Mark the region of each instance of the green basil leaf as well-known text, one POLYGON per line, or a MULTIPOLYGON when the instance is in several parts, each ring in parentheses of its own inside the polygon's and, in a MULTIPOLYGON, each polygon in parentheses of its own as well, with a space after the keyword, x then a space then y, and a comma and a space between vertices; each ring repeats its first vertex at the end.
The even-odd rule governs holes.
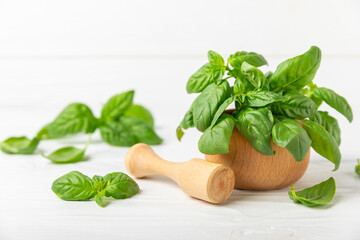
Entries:
POLYGON ((360 176, 360 158, 358 159, 357 160, 358 164, 355 168, 355 172, 360 176))
POLYGON ((336 110, 347 118, 350 123, 353 119, 353 115, 351 107, 344 97, 341 96, 329 89, 320 87, 322 88, 317 88, 313 89, 313 96, 324 101, 325 102, 330 106, 336 110))
POLYGON ((311 140, 307 134, 307 133, 297 122, 292 119, 284 118, 276 122, 272 129, 272 139, 274 143, 281 147, 285 148, 292 154, 296 161, 302 161, 308 152, 311 144, 311 140))
POLYGON ((47 125, 38 133, 38 137, 42 139, 49 139, 60 138, 65 136, 69 134, 74 134, 82 132, 85 133, 93 133, 96 129, 98 124, 98 120, 94 116, 90 108, 83 104, 79 103, 72 103, 65 108, 55 119, 54 121, 47 125))
POLYGON ((318 98, 313 95, 311 95, 310 99, 316 104, 318 108, 319 108, 323 101, 322 100, 318 98))
POLYGON ((93 198, 96 193, 93 188, 93 184, 91 179, 87 176, 77 171, 73 171, 67 174, 66 174, 59 178, 54 181, 52 187, 52 191, 60 198, 64 200, 72 201, 87 200, 93 198))
POLYGON ((321 111, 317 111, 310 119, 310 120, 319 124, 323 126, 326 130, 329 133, 333 136, 339 146, 341 142, 341 131, 337 120, 328 114, 328 112, 321 111))
POLYGON ((279 64, 276 70, 271 77, 270 82, 270 87, 273 91, 277 92, 283 88, 302 88, 311 82, 315 76, 316 72, 320 66, 321 58, 321 52, 318 47, 312 46, 308 51, 303 54, 293 58, 287 60, 279 64))
POLYGON ((286 117, 297 119, 302 119, 310 117, 316 112, 317 108, 316 104, 310 99, 307 97, 303 95, 296 95, 286 94, 285 97, 289 97, 289 99, 281 102, 277 102, 272 105, 272 109, 271 109, 274 114, 288 116, 286 117))
POLYGON ((229 152, 229 146, 230 140, 234 126, 235 122, 232 116, 224 113, 214 126, 209 128, 205 130, 198 143, 199 151, 205 154, 224 154, 229 152))
POLYGON ((264 57, 261 55, 253 52, 249 52, 241 51, 229 56, 228 61, 232 67, 240 70, 243 62, 246 62, 256 67, 259 67, 268 64, 264 57))
POLYGON ((236 125, 242 135, 247 139, 254 149, 261 153, 265 155, 274 155, 274 152, 271 147, 270 136, 272 130, 273 124, 273 117, 271 112, 266 108, 252 109, 254 108, 247 108, 239 113, 237 117, 238 123, 237 121, 236 125))
POLYGON ((339 167, 341 158, 341 154, 337 143, 330 133, 328 133, 324 127, 319 124, 309 120, 308 120, 299 121, 303 124, 303 127, 307 132, 312 142, 311 145, 314 150, 322 156, 329 160, 330 161, 335 164, 335 167, 333 171, 337 170, 339 167))
POLYGON ((104 207, 104 202, 103 202, 105 195, 105 190, 103 190, 99 192, 95 195, 94 199, 97 204, 101 207, 104 207))
POLYGON ((186 89, 188 93, 197 93, 201 92, 209 85, 215 82, 217 82, 221 81, 221 80, 224 75, 225 71, 225 67, 221 67, 212 65, 209 63, 207 63, 204 65, 196 72, 190 77, 187 83, 186 89))
POLYGON ((60 164, 61 163, 72 163, 82 161, 84 158, 84 156, 86 148, 82 149, 74 148, 76 147, 68 146, 70 147, 65 147, 57 150, 50 154, 51 155, 46 156, 42 155, 46 158, 52 161, 52 162, 60 164))
POLYGON ((177 139, 180 141, 184 134, 185 133, 181 130, 183 129, 187 129, 191 127, 194 127, 193 116, 192 109, 190 108, 186 113, 183 119, 178 127, 176 131, 177 139))
POLYGON ((209 62, 212 66, 216 66, 220 67, 224 66, 225 63, 224 60, 221 55, 214 51, 210 50, 209 52, 208 50, 208 58, 209 62))
POLYGON ((150 111, 144 107, 140 105, 134 104, 124 113, 124 116, 130 116, 139 118, 143 120, 147 123, 153 128, 154 128, 154 120, 152 115, 150 111))
POLYGON ((227 99, 220 105, 215 114, 211 123, 210 128, 214 126, 217 122, 219 118, 224 112, 231 103, 235 101, 235 97, 233 96, 231 96, 231 97, 227 99))
POLYGON ((132 90, 119 94, 118 94, 110 98, 105 104, 102 109, 101 115, 101 119, 106 122, 115 120, 117 119, 125 113, 132 105, 134 95, 134 91, 132 90))
POLYGON ((244 94, 250 91, 253 91, 255 88, 245 77, 244 75, 241 75, 241 78, 236 77, 235 81, 234 82, 234 86, 233 90, 235 95, 237 96, 241 96, 239 95, 244 94))
POLYGON ((265 84, 265 76, 261 70, 260 70, 256 67, 247 63, 248 62, 244 62, 241 67, 241 71, 249 82, 256 88, 259 89, 265 84))
POLYGON ((110 197, 110 196, 116 199, 122 199, 129 198, 139 192, 139 187, 138 185, 132 178, 125 174, 120 172, 113 172, 115 173, 106 174, 108 175, 104 176, 104 181, 106 182, 105 195, 105 196, 110 197))
POLYGON ((104 177, 96 175, 95 174, 92 178, 93 185, 93 189, 97 192, 100 192, 102 190, 106 187, 106 183, 105 182, 104 177))
POLYGON ((36 149, 38 145, 40 140, 36 137, 31 140, 24 136, 22 137, 12 137, 7 139, 3 142, 1 143, 0 147, 3 152, 9 154, 33 154, 36 149))
POLYGON ((282 94, 266 91, 259 91, 257 92, 252 92, 248 93, 245 99, 247 106, 252 107, 262 107, 274 102, 283 101, 287 99, 289 99, 288 98, 281 95, 282 94))
POLYGON ((132 117, 123 117, 117 122, 109 122, 104 125, 100 127, 100 132, 103 140, 109 144, 115 146, 131 146, 137 143, 145 143, 150 145, 154 145, 161 144, 162 140, 155 132, 152 127, 142 120, 138 118, 132 117))
POLYGON ((335 194, 336 188, 335 181, 332 177, 327 180, 321 183, 309 188, 303 189, 305 190, 295 192, 294 186, 292 184, 291 187, 291 191, 288 192, 290 199, 294 201, 295 202, 301 203, 306 206, 308 207, 312 207, 320 205, 324 205, 329 203, 332 201, 335 194))
POLYGON ((223 81, 220 85, 214 84, 209 85, 195 100, 193 104, 192 110, 193 116, 193 121, 195 126, 198 130, 203 132, 210 126, 213 119, 217 110, 222 103, 230 96, 230 87, 227 81, 223 81))

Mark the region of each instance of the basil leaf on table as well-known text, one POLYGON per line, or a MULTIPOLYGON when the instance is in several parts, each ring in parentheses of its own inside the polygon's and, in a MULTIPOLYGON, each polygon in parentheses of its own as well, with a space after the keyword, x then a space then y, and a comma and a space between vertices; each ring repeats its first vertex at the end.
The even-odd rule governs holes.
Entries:
POLYGON ((83 160, 86 148, 82 149, 77 148, 75 147, 70 146, 62 148, 61 148, 55 151, 49 155, 48 156, 42 155, 46 158, 50 160, 55 163, 71 163, 78 162, 83 160))
POLYGON ((307 97, 303 95, 297 95, 287 94, 284 96, 289 98, 289 99, 281 102, 277 102, 273 104, 271 109, 274 114, 288 116, 286 117, 297 119, 302 119, 310 117, 314 114, 317 109, 317 107, 313 101, 307 97))
POLYGON ((360 158, 358 159, 357 160, 358 164, 357 165, 355 168, 355 172, 360 176, 360 158))
POLYGON ((251 65, 246 62, 244 62, 241 67, 241 71, 245 77, 255 88, 260 89, 265 83, 265 76, 262 71, 255 67, 256 66, 251 65))
POLYGON ((154 120, 152 115, 150 111, 144 107, 140 105, 136 104, 133 104, 124 114, 123 116, 130 116, 139 118, 143 120, 147 123, 153 128, 154 128, 154 120))
POLYGON ((330 161, 335 164, 335 168, 332 170, 334 171, 338 169, 340 164, 341 159, 341 155, 338 144, 337 143, 333 136, 329 133, 328 133, 324 127, 317 123, 309 120, 301 120, 303 121, 299 121, 303 124, 303 128, 305 129, 309 136, 312 142, 311 145, 314 150, 322 156, 329 160, 330 161))
POLYGON ((288 99, 288 98, 281 95, 282 94, 266 91, 258 91, 256 92, 251 92, 246 95, 245 102, 249 107, 262 107, 274 102, 283 101, 288 99))
POLYGON ((60 138, 65 136, 69 134, 73 134, 82 132, 85 133, 93 133, 96 129, 98 124, 98 120, 94 116, 92 112, 89 107, 83 104, 79 103, 72 103, 65 108, 55 119, 54 121, 47 125, 38 133, 38 137, 42 139, 49 139, 60 138))
POLYGON ((321 111, 317 111, 310 119, 310 120, 319 124, 323 126, 326 130, 328 132, 333 136, 336 141, 339 146, 341 142, 341 136, 340 138, 341 132, 341 131, 337 120, 328 114, 328 112, 321 111))
POLYGON ((134 91, 132 90, 119 94, 118 94, 110 98, 105 104, 102 109, 101 114, 101 119, 106 122, 115 120, 117 119, 125 113, 132 105, 134 95, 134 91))
POLYGON ((292 119, 286 118, 282 118, 284 119, 277 120, 275 124, 272 129, 272 139, 274 143, 281 147, 285 148, 292 154, 296 161, 302 161, 310 149, 311 141, 307 133, 297 122, 292 119))
POLYGON ((210 85, 196 98, 192 106, 193 119, 194 125, 198 130, 203 132, 210 126, 216 112, 219 107, 230 95, 230 87, 228 82, 225 81, 219 85, 215 84, 210 85))
POLYGON ((66 174, 59 178, 54 181, 52 187, 52 191, 60 198, 64 200, 70 201, 74 201, 87 200, 92 198, 97 194, 93 187, 93 181, 87 176, 77 171, 73 171, 67 174, 66 174))
POLYGON ((243 63, 246 62, 256 67, 259 67, 268 64, 264 57, 261 55, 253 52, 249 52, 241 51, 236 53, 229 56, 228 61, 232 67, 240 70, 243 63))
POLYGON ((127 175, 123 173, 119 172, 113 172, 115 173, 111 173, 104 176, 104 182, 106 183, 105 192, 105 196, 110 197, 110 196, 116 199, 123 199, 132 197, 134 195, 139 192, 139 187, 137 183, 131 178, 127 175))
POLYGON ((320 87, 322 88, 317 88, 313 89, 313 93, 311 94, 317 98, 322 100, 328 104, 328 105, 336 110, 347 118, 350 123, 353 119, 353 115, 351 107, 344 97, 341 96, 336 93, 332 90, 326 88, 320 87))
POLYGON ((213 83, 218 82, 221 80, 224 75, 225 71, 225 67, 223 66, 213 65, 210 63, 206 63, 206 64, 202 66, 199 70, 192 75, 189 79, 186 86, 186 89, 188 93, 197 93, 201 92, 209 85, 213 83))
POLYGON ((272 149, 270 140, 270 136, 272 129, 274 120, 271 112, 266 108, 262 108, 256 109, 252 108, 248 108, 238 113, 236 125, 242 135, 247 139, 254 149, 261 153, 265 155, 274 155, 274 151, 272 149))
POLYGON ((199 140, 198 145, 200 152, 207 154, 224 154, 229 152, 229 146, 230 140, 234 126, 235 122, 233 117, 227 114, 223 114, 214 126, 207 129, 206 130, 199 140))
POLYGON ((324 205, 329 203, 332 201, 335 194, 336 188, 335 181, 331 176, 329 179, 321 183, 309 188, 305 189, 304 190, 295 192, 294 186, 292 184, 291 187, 291 191, 288 192, 290 199, 294 201, 302 204, 308 207, 312 207, 320 205, 324 205))
POLYGON ((128 116, 130 117, 121 117, 120 121, 114 122, 109 122, 100 127, 100 131, 102 139, 109 144, 115 146, 131 146, 137 143, 145 143, 150 145, 154 145, 161 144, 162 140, 155 132, 151 126, 142 120, 138 118, 128 116))
POLYGON ((22 137, 12 137, 7 139, 0 144, 0 147, 3 152, 9 154, 33 154, 35 151, 38 145, 40 140, 36 137, 31 140, 24 136, 22 137))
POLYGON ((103 201, 105 197, 112 197, 116 199, 120 199, 129 198, 139 192, 139 187, 135 181, 127 175, 123 173, 119 172, 112 173, 108 174, 104 177, 95 175, 92 179, 85 175, 77 171, 73 171, 59 178, 54 181, 52 187, 52 191, 60 198, 64 200, 71 201, 75 201, 88 200, 94 198, 95 202, 100 206, 105 206, 103 201))
POLYGON ((270 82, 270 87, 273 91, 277 92, 283 88, 302 88, 311 82, 315 76, 316 72, 320 66, 321 58, 321 52, 319 48, 313 45, 308 51, 303 54, 293 58, 291 58, 279 64, 276 70, 271 77, 270 82))

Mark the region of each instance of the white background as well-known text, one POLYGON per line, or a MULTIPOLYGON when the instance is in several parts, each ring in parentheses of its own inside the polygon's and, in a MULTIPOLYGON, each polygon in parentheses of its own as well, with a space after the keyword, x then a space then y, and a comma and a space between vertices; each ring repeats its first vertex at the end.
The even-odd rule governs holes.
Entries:
MULTIPOLYGON (((162 239, 292 239, 356 239, 360 232, 354 224, 360 221, 360 181, 353 172, 356 160, 360 155, 358 136, 360 132, 359 92, 360 40, 360 1, 267 1, 263 0, 249 1, 80 1, 0 0, 0 132, 1 140, 11 136, 34 135, 41 126, 53 119, 64 106, 74 101, 87 103, 97 115, 105 101, 114 94, 131 89, 136 89, 135 102, 146 105, 155 115, 157 131, 164 139, 164 144, 154 148, 160 155, 172 161, 184 161, 194 157, 202 157, 197 148, 198 133, 194 130, 188 131, 180 144, 175 138, 175 128, 195 96, 186 94, 185 87, 188 77, 206 61, 206 54, 209 49, 217 51, 225 57, 238 50, 253 51, 263 54, 268 61, 270 70, 274 70, 281 61, 304 52, 312 45, 318 45, 323 51, 322 63, 314 82, 320 86, 329 87, 347 98, 354 110, 354 120, 351 125, 339 114, 332 112, 339 120, 342 131, 342 165, 338 173, 331 172, 332 164, 313 152, 308 172, 295 186, 301 189, 335 176, 338 188, 335 203, 326 209, 309 209, 292 203, 287 196, 287 189, 267 192, 234 191, 227 204, 215 206, 191 199, 182 193, 175 184, 162 178, 137 181, 143 192, 132 199, 113 202, 102 210, 93 202, 63 202, 50 191, 52 180, 72 170, 78 170, 90 176, 125 170, 123 161, 127 148, 113 148, 101 142, 99 136, 95 134, 93 143, 88 150, 89 160, 81 163, 60 166, 51 164, 38 154, 33 156, 8 156, 0 152, 0 239, 47 239, 116 237, 162 239)), ((82 136, 64 140, 43 142, 39 148, 47 153, 61 146, 71 144, 81 147, 85 141, 82 136)))

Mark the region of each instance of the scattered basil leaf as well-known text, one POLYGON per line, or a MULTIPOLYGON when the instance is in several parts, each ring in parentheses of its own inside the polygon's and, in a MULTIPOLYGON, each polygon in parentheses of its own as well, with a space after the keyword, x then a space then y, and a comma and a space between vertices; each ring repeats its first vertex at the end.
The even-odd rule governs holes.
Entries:
POLYGON ((0 146, 1 150, 5 153, 10 154, 33 154, 37 147, 39 143, 39 139, 36 137, 31 140, 26 137, 22 136, 24 137, 11 137, 2 142, 0 146))
POLYGON ((152 115, 150 111, 144 107, 140 105, 136 104, 133 104, 124 114, 123 116, 129 116, 136 117, 143 120, 147 123, 153 128, 154 128, 154 120, 152 115))
POLYGON ((227 81, 224 81, 221 85, 212 84, 207 87, 195 100, 192 107, 193 119, 194 124, 197 129, 202 132, 206 130, 210 126, 215 114, 217 110, 220 106, 230 95, 230 87, 227 81))
POLYGON ((211 63, 207 63, 204 65, 196 72, 190 77, 187 83, 186 89, 188 93, 197 93, 201 92, 209 85, 215 82, 219 82, 222 78, 224 75, 225 71, 225 67, 221 67, 216 65, 215 66, 210 64, 211 63))
POLYGON ((83 104, 79 103, 72 103, 65 108, 55 119, 54 121, 47 125, 38 133, 38 137, 42 139, 49 139, 60 138, 65 136, 69 134, 74 134, 82 132, 85 133, 93 133, 96 129, 98 124, 98 120, 94 116, 92 112, 89 107, 83 104))
POLYGON ((150 145, 154 145, 161 144, 162 140, 155 132, 149 124, 138 118, 128 116, 130 117, 122 117, 119 122, 111 121, 113 122, 108 122, 104 125, 100 127, 100 131, 102 139, 109 144, 115 146, 131 146, 137 143, 145 143, 150 145))
POLYGON ((254 149, 261 153, 265 155, 274 155, 274 151, 272 149, 270 140, 270 136, 272 129, 274 120, 271 112, 266 108, 262 108, 256 109, 252 108, 248 108, 238 113, 236 125, 242 135, 247 139, 254 149))
POLYGON ((356 167, 355 166, 355 171, 360 177, 360 158, 358 158, 357 161, 358 163, 356 167))
POLYGON ((347 118, 350 123, 353 119, 353 115, 351 107, 344 97, 341 96, 329 89, 325 88, 315 88, 313 91, 313 96, 324 101, 325 102, 330 106, 336 110, 347 118))
POLYGON ((315 76, 316 72, 320 66, 321 58, 321 52, 318 47, 312 46, 308 51, 303 54, 293 58, 291 58, 279 64, 276 70, 271 77, 270 82, 270 87, 274 92, 278 92, 283 88, 302 88, 311 82, 315 76))
POLYGON ((132 105, 134 95, 134 91, 132 90, 119 94, 118 94, 110 98, 105 104, 102 109, 101 115, 101 119, 106 122, 111 121, 117 120, 120 116, 124 115, 124 114, 132 105))
POLYGON ((308 207, 312 207, 320 205, 324 205, 329 203, 332 201, 335 194, 336 188, 335 181, 331 176, 329 179, 321 183, 309 188, 303 189, 305 190, 295 192, 294 186, 292 184, 291 187, 291 191, 288 192, 290 199, 294 201, 302 204, 308 207))
POLYGON ((253 52, 249 52, 241 51, 239 52, 237 52, 229 57, 228 60, 228 61, 232 67, 240 70, 243 63, 243 62, 247 62, 247 63, 252 65, 256 67, 259 67, 268 64, 264 57, 261 55, 253 52))
POLYGON ((274 102, 283 101, 288 99, 287 97, 280 95, 282 94, 266 91, 258 91, 256 92, 249 92, 246 96, 245 103, 246 101, 247 106, 252 107, 262 107, 274 102))
POLYGON ((303 128, 305 129, 309 136, 312 142, 311 145, 314 150, 322 156, 329 160, 330 161, 335 164, 335 167, 333 171, 336 171, 339 167, 341 158, 341 154, 337 143, 333 136, 329 133, 328 133, 324 127, 317 123, 309 120, 302 120, 304 121, 299 121, 303 124, 303 128))
POLYGON ((85 151, 87 149, 81 149, 75 147, 69 146, 67 147, 61 148, 55 151, 49 155, 48 156, 42 155, 46 158, 55 163, 61 164, 62 163, 72 163, 82 161, 84 157, 85 151))
POLYGON ((251 65, 246 62, 244 62, 241 67, 241 71, 245 77, 255 88, 260 89, 264 85, 265 81, 265 76, 262 71, 255 67, 256 66, 251 65))
POLYGON ((285 148, 292 154, 296 161, 302 161, 310 149, 311 141, 307 133, 297 122, 292 119, 286 118, 280 119, 282 120, 277 120, 275 124, 272 129, 272 139, 274 143, 281 147, 285 148))
POLYGON ((317 109, 317 107, 313 101, 307 97, 303 95, 293 95, 289 93, 284 96, 289 98, 288 99, 288 100, 277 102, 273 104, 271 109, 274 114, 287 116, 287 117, 295 119, 302 119, 310 117, 314 114, 317 109))
POLYGON ((110 196, 116 199, 123 199, 132 197, 134 195, 139 192, 139 187, 137 183, 131 178, 127 175, 123 173, 119 172, 113 172, 115 173, 111 173, 104 176, 104 180, 106 184, 105 191, 105 196, 110 197, 110 196))
POLYGON ((310 119, 310 120, 319 124, 323 126, 326 130, 328 132, 333 136, 336 141, 339 146, 341 142, 341 136, 340 138, 341 132, 341 131, 337 120, 328 114, 328 112, 321 111, 317 111, 310 119))
POLYGON ((77 171, 73 171, 55 180, 52 187, 53 192, 60 198, 64 200, 73 201, 90 200, 88 199, 94 198, 95 202, 100 206, 104 207, 104 197, 112 197, 116 199, 120 199, 129 198, 139 192, 139 187, 135 181, 127 175, 123 173, 119 172, 112 173, 108 174, 104 177, 98 176, 96 175, 91 179, 87 176, 77 171))
POLYGON ((93 184, 92 180, 87 176, 77 171, 73 171, 67 174, 66 174, 59 178, 54 181, 52 187, 52 191, 60 198, 64 200, 71 201, 87 200, 93 198, 97 192, 94 191, 93 184))
POLYGON ((199 151, 205 154, 224 154, 229 152, 229 146, 230 140, 234 126, 235 122, 233 117, 227 114, 223 114, 214 126, 207 129, 201 137, 198 143, 199 151))

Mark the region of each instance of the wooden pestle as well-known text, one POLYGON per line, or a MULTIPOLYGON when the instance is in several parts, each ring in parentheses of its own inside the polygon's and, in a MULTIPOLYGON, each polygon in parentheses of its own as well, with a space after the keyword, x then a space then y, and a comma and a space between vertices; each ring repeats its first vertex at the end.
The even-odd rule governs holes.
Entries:
POLYGON ((178 184, 185 193, 196 198, 213 203, 222 203, 231 195, 235 182, 235 176, 232 169, 224 165, 197 158, 194 158, 186 162, 180 163, 169 162, 161 158, 155 154, 151 147, 143 143, 139 143, 131 147, 125 157, 125 163, 127 171, 136 178, 140 178, 152 175, 161 175, 166 176, 178 183, 178 184))

